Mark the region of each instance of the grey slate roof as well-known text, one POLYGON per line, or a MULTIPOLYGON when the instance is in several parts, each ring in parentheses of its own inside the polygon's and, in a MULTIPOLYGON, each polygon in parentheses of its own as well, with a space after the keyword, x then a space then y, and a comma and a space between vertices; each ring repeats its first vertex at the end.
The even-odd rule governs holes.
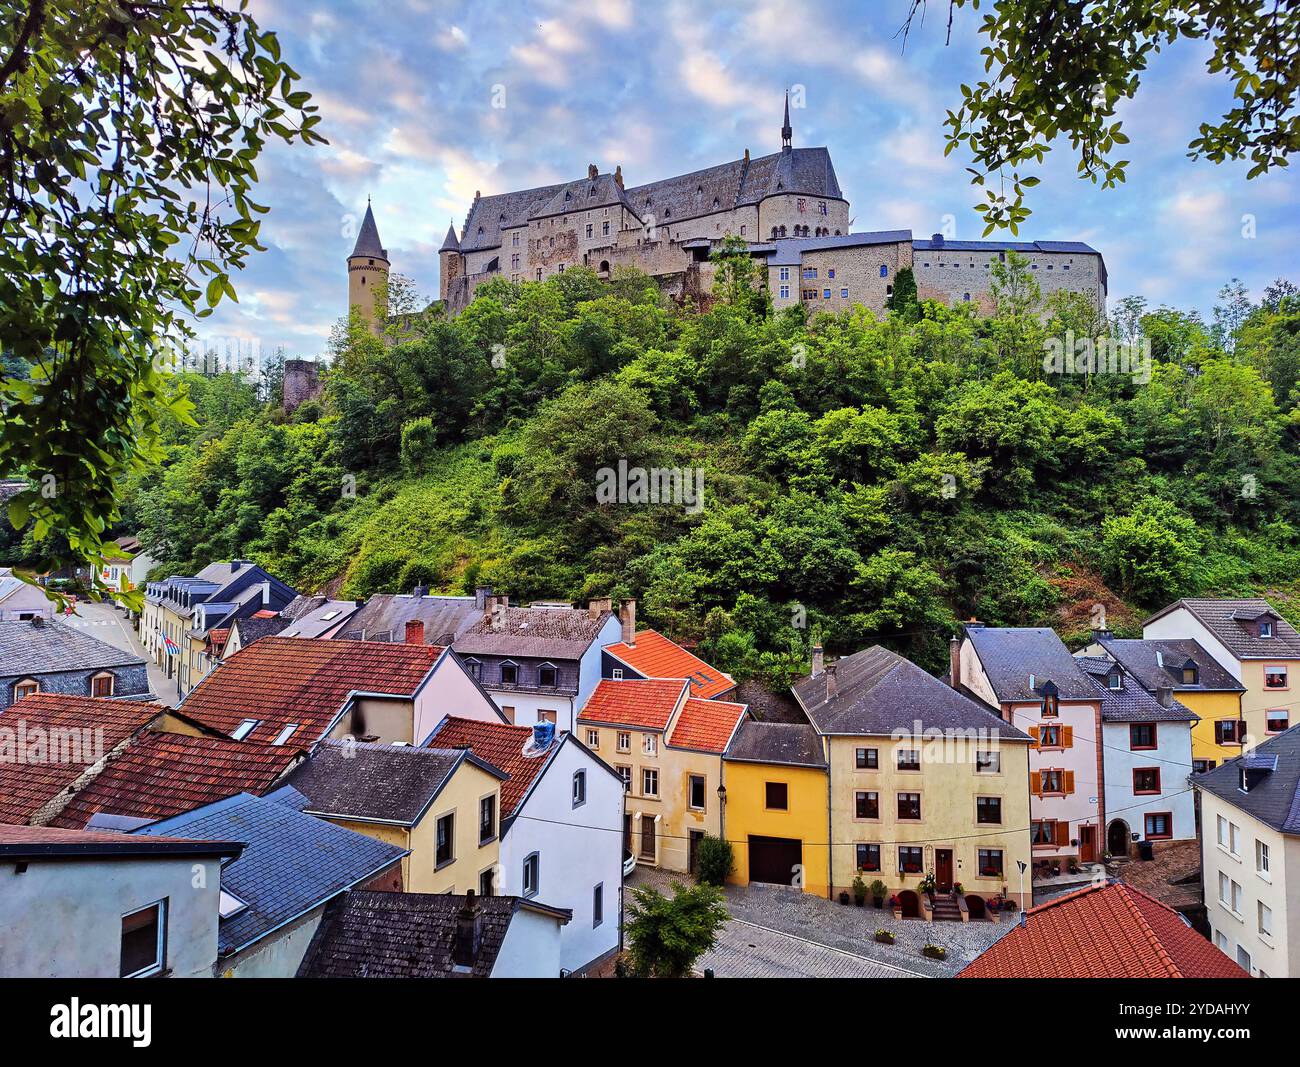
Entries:
POLYGON ((1075 657, 1092 680, 1097 691, 1102 698, 1101 712, 1103 721, 1120 722, 1184 721, 1191 722, 1199 721, 1199 716, 1175 700, 1165 707, 1134 678, 1121 670, 1124 686, 1122 690, 1111 690, 1105 681, 1117 665, 1105 657, 1075 657))
POLYGON ((310 597, 301 606, 295 602, 281 612, 281 616, 288 619, 288 624, 281 633, 286 637, 315 638, 332 629, 346 624, 347 620, 360 609, 354 600, 332 600, 322 597, 310 597))
MULTIPOLYGON (((351 891, 329 904, 296 975, 301 978, 443 978, 451 976, 453 965, 451 955, 457 929, 457 917, 467 898, 461 895, 351 891)), ((475 898, 480 918, 480 941, 471 977, 490 977, 514 914, 522 908, 556 916, 557 921, 566 922, 570 913, 507 896, 475 898)))
POLYGON ((459 251, 460 247, 459 241, 456 235, 454 223, 449 223, 449 227, 443 243, 439 251, 459 251))
POLYGON ((463 749, 422 748, 326 739, 311 758, 296 768, 285 781, 307 798, 305 810, 319 815, 381 821, 406 826, 415 826, 459 765, 467 760, 504 780, 510 776, 463 749))
POLYGON ((791 688, 816 729, 823 734, 891 735, 896 731, 911 731, 918 720, 923 729, 982 729, 1009 741, 1028 741, 1029 737, 975 701, 951 688, 908 660, 878 645, 835 661, 838 693, 827 700, 827 675, 805 677, 791 688))
POLYGON ((578 660, 596 638, 613 613, 606 611, 592 616, 587 609, 565 608, 509 608, 489 618, 482 616, 454 642, 454 650, 461 655, 496 655, 578 660))
POLYGON ((1085 243, 1074 241, 1035 241, 1027 242, 971 240, 946 240, 936 241, 932 239, 914 239, 913 248, 918 251, 1003 251, 1068 253, 1101 255, 1098 251, 1085 243))
POLYGON ((760 721, 746 719, 740 726, 725 754, 725 759, 736 761, 781 764, 822 768, 826 766, 822 746, 817 732, 811 725, 760 721))
POLYGON ((1145 687, 1152 691, 1161 687, 1169 687, 1178 692, 1245 692, 1245 687, 1226 670, 1195 639, 1121 639, 1098 637, 1098 643, 1145 687), (1198 666, 1197 683, 1193 685, 1183 682, 1182 667, 1190 658, 1198 666))
POLYGON ((1300 726, 1296 726, 1261 743, 1251 753, 1255 768, 1267 769, 1270 757, 1276 757, 1276 769, 1264 776, 1246 794, 1241 791, 1241 776, 1247 757, 1228 761, 1209 771, 1193 776, 1192 783, 1281 832, 1289 834, 1300 834, 1300 726))
POLYGON ((1062 700, 1095 700, 1096 693, 1092 683, 1055 632, 1049 628, 998 628, 968 625, 965 631, 1000 703, 1042 700, 1042 689, 1048 681, 1054 683, 1062 700))
POLYGON ((222 888, 249 906, 219 923, 219 955, 226 956, 239 951, 346 890, 362 884, 400 860, 408 851, 304 813, 297 806, 305 799, 286 788, 262 798, 245 793, 141 828, 136 834, 245 842, 243 854, 222 870, 222 888))
POLYGON ((70 671, 90 671, 123 666, 143 666, 145 661, 130 652, 123 650, 55 620, 41 618, 43 625, 37 626, 26 620, 0 622, 0 676, 21 676, 70 671))
POLYGON ((372 208, 368 202, 366 210, 351 257, 363 256, 387 260, 387 254, 380 240, 372 208))
POLYGON ((1233 654, 1239 658, 1270 659, 1300 659, 1300 634, 1263 598, 1222 599, 1216 598, 1184 598, 1159 611, 1144 622, 1144 626, 1180 607, 1184 608, 1203 624, 1233 654), (1257 637, 1250 623, 1262 615, 1267 615, 1274 623, 1274 638, 1257 637))
POLYGON ((812 238, 779 238, 767 244, 775 247, 775 253, 767 260, 768 266, 800 265, 803 253, 835 249, 899 243, 911 240, 911 230, 889 230, 885 231, 857 232, 841 235, 812 238))
POLYGON ((279 616, 271 618, 248 617, 234 620, 231 626, 238 629, 242 643, 245 647, 262 637, 276 635, 290 625, 291 620, 279 616))
POLYGON ((464 633, 483 618, 483 610, 476 606, 475 596, 464 597, 399 594, 375 594, 349 618, 337 635, 339 639, 360 639, 363 631, 367 640, 403 643, 406 622, 418 620, 424 623, 425 644, 444 645, 464 633))

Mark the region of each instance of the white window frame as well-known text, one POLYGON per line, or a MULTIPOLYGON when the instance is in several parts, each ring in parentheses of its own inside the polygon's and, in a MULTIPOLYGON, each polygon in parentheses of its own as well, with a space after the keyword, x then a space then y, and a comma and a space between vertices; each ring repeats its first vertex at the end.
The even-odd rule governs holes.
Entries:
POLYGON ((586 788, 587 778, 585 769, 579 769, 572 774, 571 805, 575 809, 586 804, 587 792, 586 788))
POLYGON ((659 797, 659 776, 657 768, 642 768, 642 795, 649 797, 659 797), (654 786, 653 790, 647 788, 652 780, 654 786))
POLYGON ((289 723, 284 726, 271 743, 273 746, 282 746, 287 743, 290 737, 299 729, 301 724, 295 723, 289 723))
POLYGON ((540 883, 540 852, 534 851, 526 856, 523 860, 521 878, 521 896, 528 898, 535 897, 539 891, 540 883), (530 886, 530 868, 532 873, 530 886))
POLYGON ((231 733, 230 737, 234 740, 241 741, 247 738, 261 724, 261 720, 255 719, 244 719, 231 733))
MULTIPOLYGON (((161 973, 166 968, 166 944, 168 899, 164 897, 144 906, 122 914, 120 920, 122 924, 129 918, 151 909, 157 909, 157 935, 154 962, 141 969, 120 977, 127 978, 142 978, 161 973)), ((119 963, 121 946, 119 944, 119 963)))

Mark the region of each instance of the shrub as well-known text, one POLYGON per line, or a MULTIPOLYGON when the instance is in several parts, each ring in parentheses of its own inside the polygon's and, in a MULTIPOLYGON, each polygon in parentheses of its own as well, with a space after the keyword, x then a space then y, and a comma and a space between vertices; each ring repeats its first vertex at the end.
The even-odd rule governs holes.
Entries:
POLYGON ((697 857, 697 881, 703 884, 715 886, 722 886, 734 867, 734 851, 730 841, 711 835, 705 835, 698 846, 697 857))
POLYGON ((410 473, 423 473, 436 450, 436 434, 432 419, 427 416, 407 421, 401 428, 400 456, 403 467, 410 473))
POLYGON ((639 977, 679 978, 689 976, 697 960, 715 944, 718 930, 726 923, 728 916, 720 891, 709 885, 686 886, 674 882, 672 898, 649 887, 635 888, 628 910, 626 933, 634 974, 639 977))

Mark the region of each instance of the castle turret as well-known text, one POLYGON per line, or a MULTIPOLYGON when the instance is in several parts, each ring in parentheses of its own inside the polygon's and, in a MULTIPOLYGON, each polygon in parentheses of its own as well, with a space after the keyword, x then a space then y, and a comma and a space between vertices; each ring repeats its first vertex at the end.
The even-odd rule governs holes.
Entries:
POLYGON ((390 263, 386 251, 381 244, 372 209, 368 200, 366 212, 354 248, 347 261, 349 281, 349 310, 357 308, 377 332, 387 315, 385 295, 390 263))
POLYGON ((782 139, 782 151, 787 152, 792 150, 792 127, 790 121, 789 98, 788 90, 785 95, 785 105, 783 126, 781 131, 782 139))
POLYGON ((459 243, 455 232, 454 223, 449 223, 447 234, 439 251, 440 269, 440 298, 445 302, 448 298, 448 293, 452 280, 461 276, 462 260, 459 243))

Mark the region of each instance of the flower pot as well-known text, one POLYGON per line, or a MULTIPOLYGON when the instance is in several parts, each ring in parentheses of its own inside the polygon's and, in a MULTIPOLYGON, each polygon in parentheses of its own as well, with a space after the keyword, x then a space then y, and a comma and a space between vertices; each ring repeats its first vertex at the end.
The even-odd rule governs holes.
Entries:
POLYGON ((847 906, 850 901, 850 895, 846 892, 841 892, 838 896, 839 904, 847 906))

